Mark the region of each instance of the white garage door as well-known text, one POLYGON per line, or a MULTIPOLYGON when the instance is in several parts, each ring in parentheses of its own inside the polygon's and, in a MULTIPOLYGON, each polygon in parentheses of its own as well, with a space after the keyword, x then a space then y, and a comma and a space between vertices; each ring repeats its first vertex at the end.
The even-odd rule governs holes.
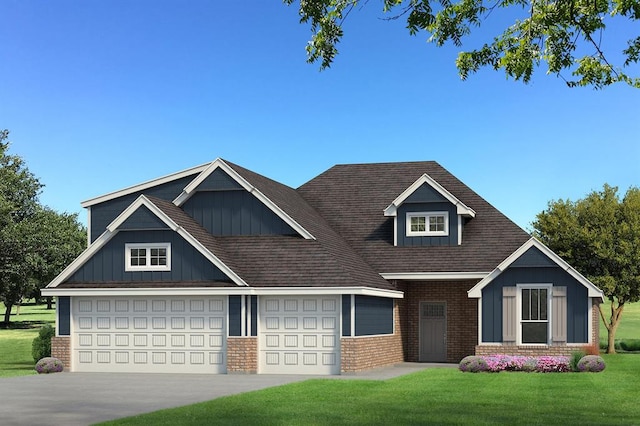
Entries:
POLYGON ((340 374, 340 333, 339 320, 340 316, 338 296, 328 297, 260 297, 260 314, 259 318, 260 372, 274 374, 340 374))
POLYGON ((226 297, 187 298, 183 297, 119 298, 73 298, 72 311, 73 322, 72 335, 72 357, 73 371, 118 372, 212 373, 226 373, 226 297))

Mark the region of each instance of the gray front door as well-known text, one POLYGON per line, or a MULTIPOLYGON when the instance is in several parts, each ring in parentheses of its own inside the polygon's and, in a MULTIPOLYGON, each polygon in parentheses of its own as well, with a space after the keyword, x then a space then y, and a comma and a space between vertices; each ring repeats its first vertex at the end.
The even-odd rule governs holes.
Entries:
POLYGON ((446 362, 447 358, 446 329, 446 304, 442 302, 422 302, 420 306, 420 361, 425 362, 446 362))

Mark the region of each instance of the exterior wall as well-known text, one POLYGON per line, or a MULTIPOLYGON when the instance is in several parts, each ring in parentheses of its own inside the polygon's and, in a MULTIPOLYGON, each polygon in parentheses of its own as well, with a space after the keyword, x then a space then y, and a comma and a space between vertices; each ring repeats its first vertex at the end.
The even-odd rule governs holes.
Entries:
POLYGON ((592 309, 591 313, 592 319, 591 342, 599 347, 600 335, 599 331, 600 327, 599 326, 600 318, 599 307, 601 300, 594 298, 592 301, 592 309))
POLYGON ((58 358, 64 365, 64 369, 68 371, 71 365, 71 338, 68 336, 55 336, 51 338, 51 353, 52 357, 58 358))
POLYGON ((91 242, 95 241, 106 229, 109 224, 137 198, 142 194, 148 195, 170 201, 174 200, 182 191, 198 174, 194 174, 171 182, 153 187, 98 204, 91 206, 91 212, 90 216, 91 220, 90 229, 91 233, 90 238, 91 242))
POLYGON ((404 358, 403 355, 400 313, 400 306, 396 303, 394 307, 394 334, 390 335, 351 337, 341 337, 341 373, 347 373, 355 372, 403 362, 404 358))
POLYGON ((174 231, 156 230, 158 231, 124 231, 117 234, 76 272, 66 282, 131 282, 135 281, 158 282, 205 281, 230 281, 228 277, 200 253, 189 243, 174 231), (171 242, 171 271, 161 272, 125 272, 125 243, 157 243, 159 242, 171 242))
POLYGON ((408 203, 406 200, 399 208, 397 214, 397 230, 398 236, 397 240, 398 246, 454 246, 458 244, 458 219, 456 207, 447 201, 446 202, 426 203, 408 203), (408 237, 406 234, 406 213, 411 212, 438 212, 443 211, 448 212, 448 236, 418 236, 408 237))
POLYGON ((258 344, 257 337, 227 337, 227 373, 231 374, 235 373, 256 374, 258 369, 258 344))
POLYGON ((405 292, 401 312, 403 326, 403 342, 405 354, 405 360, 409 362, 420 362, 420 302, 445 302, 447 311, 447 362, 456 363, 466 356, 474 353, 478 338, 477 309, 477 300, 468 298, 467 291, 475 285, 478 281, 435 281, 431 282, 398 282, 397 287, 405 292))

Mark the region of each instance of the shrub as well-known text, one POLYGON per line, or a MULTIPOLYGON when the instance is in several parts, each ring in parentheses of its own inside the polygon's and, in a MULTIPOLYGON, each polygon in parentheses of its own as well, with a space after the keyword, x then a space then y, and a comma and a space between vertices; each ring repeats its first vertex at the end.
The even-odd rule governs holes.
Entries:
POLYGON ((622 339, 624 340, 620 340, 620 348, 625 351, 640 351, 640 339, 622 339))
POLYGON ((563 356, 540 356, 538 360, 536 371, 541 372, 566 372, 570 371, 569 361, 569 357, 563 356))
POLYGON ((578 371, 583 372, 599 372, 604 370, 606 366, 603 358, 597 355, 587 355, 580 360, 578 364, 578 371))
POLYGON ((465 372, 473 372, 488 371, 488 367, 487 363, 483 357, 479 356, 467 356, 461 360, 459 366, 459 370, 465 372))
MULTIPOLYGON (((602 346, 595 343, 590 344, 592 345, 585 345, 582 349, 585 355, 599 355, 600 353, 600 346, 602 346)), ((605 348, 606 350, 606 346, 605 344, 605 348)))
POLYGON ((51 325, 47 324, 40 329, 39 334, 33 341, 32 346, 32 355, 35 362, 43 358, 51 356, 51 339, 55 334, 55 329, 51 325))
POLYGON ((587 354, 584 351, 580 350, 581 351, 576 351, 572 352, 570 359, 569 366, 570 364, 570 370, 576 372, 578 371, 578 365, 579 361, 587 354))
POLYGON ((39 360, 36 364, 35 369, 39 374, 43 374, 54 373, 63 371, 64 367, 63 363, 59 359, 51 357, 46 357, 39 360))

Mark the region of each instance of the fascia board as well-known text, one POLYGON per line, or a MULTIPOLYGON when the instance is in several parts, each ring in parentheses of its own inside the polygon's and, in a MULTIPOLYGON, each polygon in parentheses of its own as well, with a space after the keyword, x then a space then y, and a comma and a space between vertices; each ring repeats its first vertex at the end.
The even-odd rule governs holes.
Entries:
POLYGON ((168 296, 175 295, 188 296, 211 295, 254 295, 287 296, 318 295, 341 295, 350 294, 400 299, 404 297, 403 291, 377 289, 366 287, 200 287, 178 288, 95 288, 87 289, 59 288, 46 288, 41 290, 43 296, 168 296))
POLYGON ((208 163, 203 165, 197 166, 178 172, 148 181, 100 196, 81 202, 81 206, 84 208, 127 195, 179 179, 194 174, 199 173, 207 167, 208 163))
POLYGON ((604 301, 604 293, 596 286, 545 245, 532 236, 531 238, 509 256, 502 262, 486 277, 476 284, 473 288, 468 291, 468 298, 482 298, 482 289, 492 281, 511 265, 516 260, 530 248, 535 247, 580 283, 588 289, 588 297, 593 298, 599 298, 604 301))
POLYGON ((407 273, 380 273, 381 277, 387 280, 399 280, 418 281, 441 280, 459 280, 482 279, 489 275, 489 272, 409 272, 407 273))
POLYGON ((276 204, 238 173, 219 157, 207 166, 194 180, 187 185, 183 191, 173 202, 177 206, 181 206, 189 199, 200 184, 212 173, 219 167, 248 192, 252 194, 268 208, 286 223, 299 233, 303 238, 315 240, 316 238, 276 204))
POLYGON ((475 211, 467 206, 447 190, 435 180, 425 173, 399 195, 384 211, 385 216, 397 216, 397 209, 409 196, 425 183, 429 185, 456 207, 457 214, 471 217, 475 217, 476 213, 475 211))

